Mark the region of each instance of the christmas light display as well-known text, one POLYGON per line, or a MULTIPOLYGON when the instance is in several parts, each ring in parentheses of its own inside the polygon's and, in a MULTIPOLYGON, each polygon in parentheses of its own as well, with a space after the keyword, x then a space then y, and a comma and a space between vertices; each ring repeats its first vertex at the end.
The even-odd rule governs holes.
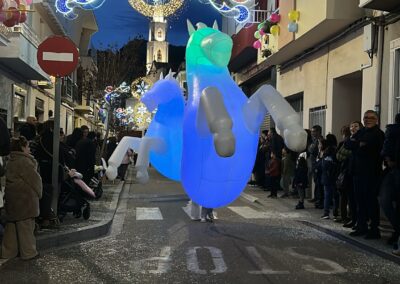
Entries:
POLYGON ((136 10, 146 17, 153 17, 157 16, 168 17, 172 15, 183 6, 185 0, 129 0, 130 5, 136 10))
POLYGON ((230 17, 235 19, 239 23, 246 23, 250 20, 251 14, 250 9, 255 5, 249 0, 199 0, 201 3, 210 5, 225 17, 230 17))
POLYGON ((106 0, 56 0, 55 5, 57 12, 61 13, 68 19, 72 20, 77 18, 79 16, 75 13, 74 9, 79 8, 85 10, 94 10, 99 8, 103 5, 106 0))

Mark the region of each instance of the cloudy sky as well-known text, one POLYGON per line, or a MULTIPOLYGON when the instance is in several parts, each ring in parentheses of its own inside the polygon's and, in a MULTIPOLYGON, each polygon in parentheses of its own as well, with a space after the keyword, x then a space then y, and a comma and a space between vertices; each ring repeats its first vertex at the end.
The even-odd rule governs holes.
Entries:
MULTIPOLYGON (((149 19, 136 12, 130 5, 127 0, 107 0, 103 6, 94 12, 98 23, 99 30, 92 38, 92 42, 93 46, 99 49, 110 44, 120 46, 127 42, 130 38, 140 35, 147 39, 149 19)), ((190 19, 194 23, 201 21, 211 26, 215 18, 220 22, 221 16, 209 5, 200 4, 199 0, 184 0, 185 4, 183 9, 169 21, 168 39, 171 44, 178 45, 185 45, 188 39, 188 35, 186 25, 186 19, 190 19)))

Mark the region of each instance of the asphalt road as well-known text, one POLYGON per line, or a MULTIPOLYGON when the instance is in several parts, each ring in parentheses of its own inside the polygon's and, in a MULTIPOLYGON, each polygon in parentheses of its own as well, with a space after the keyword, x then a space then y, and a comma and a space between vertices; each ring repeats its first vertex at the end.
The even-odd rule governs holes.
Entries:
POLYGON ((364 251, 321 232, 306 226, 296 220, 295 214, 276 214, 267 208, 257 207, 244 200, 239 199, 227 208, 217 209, 218 219, 213 223, 202 223, 191 220, 182 208, 187 204, 187 199, 179 185, 152 173, 152 182, 145 186, 132 183, 125 185, 110 235, 101 239, 42 252, 40 259, 27 262, 17 259, 8 262, 0 267, 0 283, 253 283, 400 283, 400 270, 398 265, 364 251))

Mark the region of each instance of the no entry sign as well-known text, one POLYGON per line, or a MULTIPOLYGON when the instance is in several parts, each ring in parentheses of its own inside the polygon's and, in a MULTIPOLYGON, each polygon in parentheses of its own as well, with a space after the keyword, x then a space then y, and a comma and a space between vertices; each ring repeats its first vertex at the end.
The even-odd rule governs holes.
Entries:
POLYGON ((37 54, 37 58, 39 66, 48 74, 57 77, 63 77, 68 75, 72 73, 76 68, 78 64, 79 57, 79 53, 75 45, 69 38, 60 36, 51 36, 39 45, 37 54))

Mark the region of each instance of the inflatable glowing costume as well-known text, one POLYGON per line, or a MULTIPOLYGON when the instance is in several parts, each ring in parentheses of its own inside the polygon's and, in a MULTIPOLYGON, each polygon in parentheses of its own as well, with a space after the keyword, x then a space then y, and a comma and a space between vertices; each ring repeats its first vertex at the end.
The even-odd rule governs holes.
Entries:
MULTIPOLYGON (((197 31, 188 20, 190 37, 186 50, 186 65, 189 96, 184 112, 181 180, 184 188, 193 201, 207 208, 215 208, 227 205, 236 199, 244 189, 251 173, 256 155, 260 125, 268 109, 278 128, 282 131, 286 145, 292 150, 299 152, 305 150, 307 135, 300 123, 300 118, 282 96, 272 86, 264 85, 248 100, 230 76, 227 66, 231 56, 232 41, 229 36, 219 31, 216 24, 211 28, 202 23, 197 24, 197 31)), ((164 90, 156 85, 166 83, 162 81, 155 84, 147 99, 143 97, 143 101, 151 110, 159 103, 159 111, 171 108, 160 108, 161 103, 179 104, 176 113, 170 117, 169 113, 162 114, 155 122, 163 126, 154 126, 144 138, 124 138, 108 162, 114 169, 106 172, 109 178, 116 174, 116 168, 120 164, 129 144, 132 149, 138 149, 137 174, 139 181, 144 182, 148 180, 147 170, 149 150, 152 158, 164 155, 165 160, 156 168, 167 176, 165 168, 169 166, 178 167, 175 158, 180 148, 180 144, 175 142, 180 140, 181 122, 180 117, 183 101, 171 99, 176 97, 167 94, 165 100, 159 95, 164 90), (167 131, 175 131, 173 135, 166 137, 167 131), (167 151, 175 154, 167 155, 167 151), (118 152, 118 148, 125 149, 118 152)))
POLYGON ((184 100, 183 93, 178 83, 173 77, 173 73, 170 72, 164 79, 161 74, 160 80, 156 82, 150 91, 146 92, 141 101, 146 105, 149 111, 153 111, 157 107, 157 111, 147 131, 145 137, 141 138, 125 136, 119 143, 109 160, 106 174, 109 179, 114 179, 117 175, 117 169, 121 163, 125 155, 126 151, 130 148, 138 153, 138 158, 135 166, 137 170, 136 178, 142 183, 147 182, 148 178, 147 168, 150 160, 151 164, 163 175, 173 180, 180 181, 181 169, 182 145, 182 128, 184 104, 184 100))
POLYGON ((250 176, 254 164, 259 134, 259 128, 268 108, 279 129, 284 130, 284 136, 287 146, 293 150, 304 150, 306 143, 306 134, 300 124, 299 117, 275 89, 268 85, 263 86, 248 100, 242 91, 232 79, 227 68, 230 59, 232 47, 232 39, 227 35, 219 31, 216 24, 212 29, 201 23, 197 24, 197 30, 188 22, 190 37, 186 50, 186 66, 189 95, 184 117, 183 132, 182 183, 186 191, 192 200, 205 207, 215 208, 227 205, 236 199, 245 187, 250 176))

